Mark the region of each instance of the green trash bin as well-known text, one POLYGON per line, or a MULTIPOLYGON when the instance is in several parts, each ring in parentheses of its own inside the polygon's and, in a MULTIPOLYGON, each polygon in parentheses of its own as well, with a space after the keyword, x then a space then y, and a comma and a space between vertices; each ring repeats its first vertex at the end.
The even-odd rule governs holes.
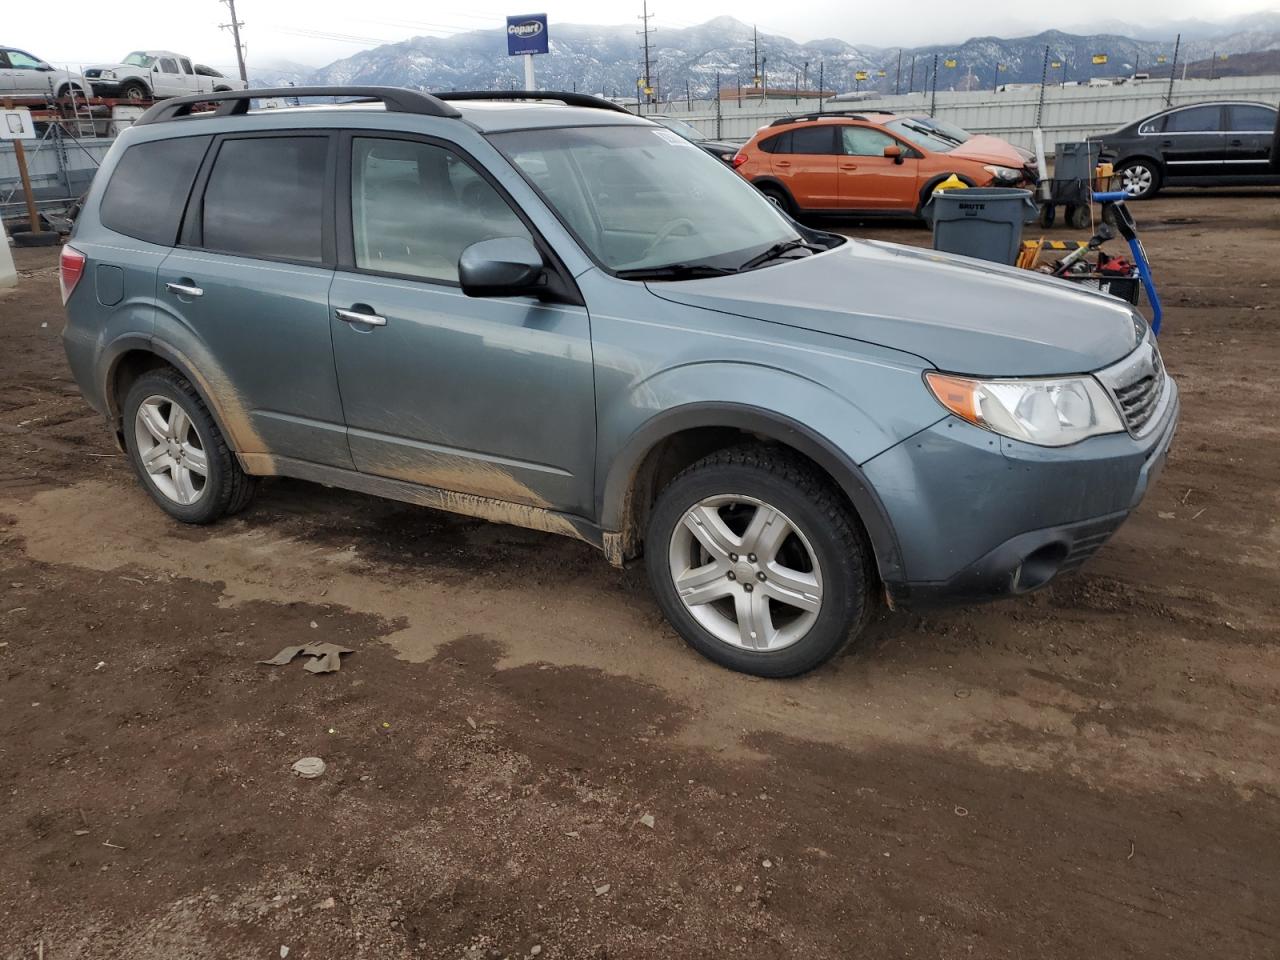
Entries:
POLYGON ((924 216, 932 225, 933 249, 1010 265, 1015 265, 1021 246, 1023 224, 1036 220, 1038 209, 1029 190, 1014 188, 966 188, 936 191, 922 209, 924 216))

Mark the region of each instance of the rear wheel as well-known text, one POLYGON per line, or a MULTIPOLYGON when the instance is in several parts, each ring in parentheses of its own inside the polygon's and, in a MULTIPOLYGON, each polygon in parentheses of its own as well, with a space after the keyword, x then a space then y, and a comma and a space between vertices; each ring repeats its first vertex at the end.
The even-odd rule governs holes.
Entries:
POLYGON ((759 191, 772 203, 790 216, 794 216, 797 211, 791 199, 783 189, 775 185, 766 183, 758 186, 759 191))
POLYGON ((738 671, 766 677, 785 677, 805 672, 832 658, 860 629, 871 604, 870 555, 858 525, 838 492, 812 468, 783 451, 765 446, 720 451, 687 468, 663 490, 651 515, 646 542, 646 564, 651 583, 666 617, 689 644, 713 661, 738 671))
POLYGON ((1157 193, 1161 185, 1161 175, 1158 166, 1152 161, 1142 158, 1124 162, 1116 172, 1120 180, 1121 187, 1129 199, 1138 200, 1151 198, 1157 193))
POLYGON ((171 516, 185 523, 206 524, 243 509, 252 497, 254 479, 244 473, 213 418, 190 382, 173 370, 157 370, 142 375, 130 389, 124 405, 124 439, 129 458, 140 481, 154 501, 171 516))

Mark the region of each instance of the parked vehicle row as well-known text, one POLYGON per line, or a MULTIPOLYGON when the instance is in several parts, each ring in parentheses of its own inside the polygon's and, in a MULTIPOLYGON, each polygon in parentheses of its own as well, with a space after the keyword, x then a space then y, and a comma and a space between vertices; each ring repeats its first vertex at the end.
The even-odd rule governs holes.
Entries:
MULTIPOLYGON (((838 236, 796 224, 724 164, 670 131, 591 96, 552 94, 564 104, 511 102, 521 94, 430 95, 392 88, 326 87, 253 92, 258 97, 364 96, 381 102, 178 117, 203 101, 250 96, 225 91, 160 102, 115 141, 95 179, 62 260, 66 356, 80 389, 118 438, 147 494, 174 519, 207 524, 248 505, 256 476, 289 476, 575 537, 599 547, 614 564, 643 559, 660 608, 691 646, 723 665, 764 676, 791 676, 821 664, 858 633, 879 596, 904 605, 1024 594, 1083 564, 1137 506, 1162 467, 1178 421, 1179 397, 1147 324, 1127 303, 1065 282, 946 254, 838 236)), ((845 116, 772 127, 770 137, 829 137, 830 156, 902 167, 920 135, 913 125, 845 116)))
POLYGON ((248 85, 244 81, 227 77, 211 67, 195 63, 185 55, 162 50, 132 52, 119 63, 97 65, 86 68, 82 74, 57 68, 26 51, 11 47, 0 47, 0 97, 27 98, 51 97, 61 99, 73 93, 81 98, 91 96, 131 99, 155 99, 199 93, 245 89, 248 85))

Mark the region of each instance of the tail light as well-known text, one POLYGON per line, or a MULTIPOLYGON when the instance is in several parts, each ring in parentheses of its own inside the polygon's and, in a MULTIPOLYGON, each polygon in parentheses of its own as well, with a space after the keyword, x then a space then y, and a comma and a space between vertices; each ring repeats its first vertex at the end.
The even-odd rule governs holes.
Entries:
POLYGON ((732 158, 732 166, 736 169, 738 168, 746 162, 748 158, 746 154, 740 151, 732 158))
POLYGON ((67 303, 83 275, 87 259, 85 255, 70 245, 64 245, 61 252, 60 261, 60 282, 63 305, 67 303))

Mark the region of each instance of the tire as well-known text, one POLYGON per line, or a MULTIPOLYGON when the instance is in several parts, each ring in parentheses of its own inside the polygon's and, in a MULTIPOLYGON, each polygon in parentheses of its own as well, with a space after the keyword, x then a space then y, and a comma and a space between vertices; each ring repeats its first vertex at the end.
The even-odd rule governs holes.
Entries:
POLYGON ((781 678, 808 672, 831 658, 860 631, 872 604, 871 555, 858 523, 841 496, 824 476, 783 450, 763 445, 722 450, 691 465, 662 490, 651 514, 646 537, 646 566, 652 588, 667 619, 686 642, 709 659, 733 670, 762 677, 781 678), (752 521, 760 522, 766 515, 772 518, 759 537, 753 535, 752 521), (681 574, 690 579, 683 595, 676 581, 681 574), (779 595, 802 600, 799 604, 780 600, 779 595), (755 618, 742 623, 739 611, 755 618), (695 589, 702 599, 685 599, 695 589))
POLYGON ((25 231, 15 231, 10 236, 15 247, 50 247, 60 245, 61 235, 50 227, 39 232, 25 231))
POLYGON ((1152 198, 1161 188, 1162 176, 1158 164, 1145 158, 1138 158, 1125 161, 1116 167, 1115 172, 1120 181, 1120 186, 1130 200, 1143 200, 1152 198))
POLYGON ((1039 224, 1042 228, 1049 229, 1053 227, 1056 220, 1056 205, 1047 202, 1040 208, 1039 220, 1039 224))
POLYGON ((1067 212, 1067 223, 1072 229, 1079 230, 1087 229, 1092 224, 1091 210, 1088 205, 1081 204, 1077 205, 1069 205, 1067 212))
POLYGON ((795 205, 784 189, 773 184, 766 183, 757 186, 758 190, 772 203, 788 215, 794 217, 798 211, 795 205))
POLYGON ((170 516, 184 523, 207 524, 246 508, 256 486, 253 478, 244 473, 209 411, 189 381, 173 369, 160 369, 143 374, 130 388, 124 404, 123 432, 129 459, 141 483, 153 500, 170 516), (143 463, 146 458, 163 465, 153 472, 143 463), (174 411, 180 411, 182 418, 175 426, 174 411), (180 449, 183 456, 175 463, 174 453, 180 449))
POLYGON ((148 99, 151 95, 149 90, 143 82, 135 80, 125 82, 121 87, 118 96, 122 99, 148 99))
POLYGON ((83 88, 78 84, 64 84, 58 91, 56 95, 57 99, 63 99, 69 97, 74 90, 76 96, 83 99, 87 99, 88 97, 83 88))

